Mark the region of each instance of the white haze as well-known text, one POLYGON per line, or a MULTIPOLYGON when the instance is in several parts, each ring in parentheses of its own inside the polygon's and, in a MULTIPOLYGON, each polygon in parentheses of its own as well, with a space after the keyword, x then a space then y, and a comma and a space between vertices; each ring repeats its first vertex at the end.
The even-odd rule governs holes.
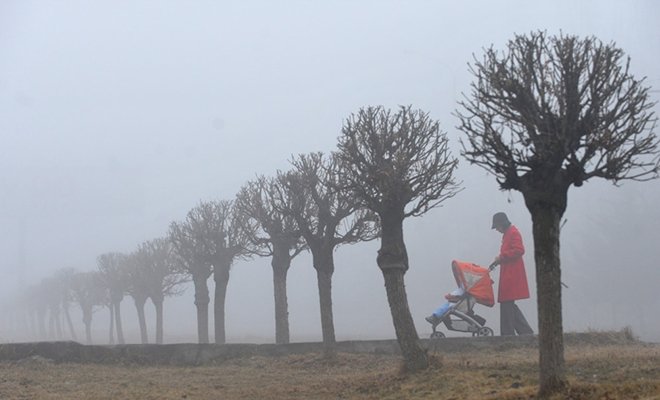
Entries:
MULTIPOLYGON (((501 50, 513 35, 544 29, 550 34, 594 35, 605 42, 615 41, 631 58, 631 70, 636 77, 647 77, 656 101, 660 95, 660 3, 653 1, 325 1, 93 1, 0 1, 0 283, 4 308, 22 288, 69 266, 85 272, 96 268, 96 256, 110 251, 131 252, 142 242, 166 235, 169 223, 183 218, 200 200, 232 199, 242 184, 259 174, 270 175, 289 168, 291 154, 334 151, 343 120, 361 107, 410 105, 429 112, 449 135, 454 155, 459 156, 457 120, 452 114, 472 80, 466 66, 489 45, 501 50)), ((660 181, 628 182, 618 188, 596 179, 570 191, 561 247, 565 331, 630 327, 645 340, 659 341, 660 219, 657 202, 660 181)), ((530 216, 519 193, 500 192, 493 177, 462 160, 456 173, 466 190, 421 218, 406 220, 404 228, 411 266, 405 278, 410 307, 421 337, 427 337, 431 327, 424 320, 456 286, 449 266, 454 259, 488 265, 498 252, 501 236, 489 228, 492 213, 504 210, 521 232, 527 248, 525 259, 532 297, 518 304, 536 327, 535 278, 530 216)), ((338 340, 394 338, 394 332, 380 272, 375 264, 377 241, 338 248, 333 286, 335 326, 338 340)), ((235 263, 228 288, 226 325, 228 342, 274 342, 274 311, 270 259, 235 263)), ((308 253, 294 260, 287 280, 292 341, 321 340, 316 276, 308 253)), ((196 341, 195 310, 190 286, 184 296, 165 300, 165 341, 196 341)), ((124 324, 129 341, 139 342, 136 313, 129 296, 122 303, 124 324)), ((107 309, 94 314, 94 343, 107 343, 107 309)), ((0 341, 34 340, 3 325, 0 329, 0 341)), ((499 333, 499 309, 476 308, 499 333)), ((150 340, 154 338, 153 312, 147 303, 150 340)), ((85 333, 79 314, 74 315, 79 338, 85 333)))

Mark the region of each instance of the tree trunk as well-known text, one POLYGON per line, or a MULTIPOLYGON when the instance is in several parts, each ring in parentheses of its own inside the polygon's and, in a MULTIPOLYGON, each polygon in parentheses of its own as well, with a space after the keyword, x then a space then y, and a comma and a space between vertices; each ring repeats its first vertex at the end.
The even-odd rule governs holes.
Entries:
POLYGON ((287 277, 291 262, 287 246, 278 246, 275 242, 273 245, 273 257, 271 263, 273 271, 274 296, 275 312, 275 338, 277 344, 285 344, 290 342, 289 320, 288 315, 287 282, 287 277))
POLYGON ((141 344, 148 344, 148 335, 146 321, 145 313, 145 309, 146 297, 137 297, 139 298, 134 298, 135 304, 137 311, 141 336, 141 344))
POLYGON ((68 307, 65 307, 64 310, 65 316, 70 333, 73 341, 78 341, 77 336, 74 328, 73 325, 70 313, 68 307))
POLYGON ((119 300, 114 302, 115 320, 116 329, 117 333, 118 343, 122 345, 125 344, 121 315, 121 299, 119 300))
POLYGON ((86 307, 80 307, 82 308, 83 318, 83 322, 85 326, 86 336, 86 344, 91 346, 92 342, 91 326, 92 320, 92 306, 88 307, 84 306, 86 307))
POLYGON ((108 305, 109 313, 110 313, 109 334, 109 343, 110 345, 114 344, 114 328, 115 324, 114 317, 115 313, 114 312, 114 306, 112 303, 108 305))
POLYGON ((407 371, 415 372, 427 369, 429 365, 426 351, 421 345, 408 304, 404 280, 404 276, 408 268, 408 258, 403 236, 403 218, 400 213, 386 211, 380 214, 381 224, 381 247, 378 252, 377 263, 383 274, 387 296, 398 342, 404 358, 404 363, 407 371))
POLYGON ((332 276, 334 272, 333 251, 333 247, 329 246, 313 252, 313 264, 317 274, 317 281, 319 293, 320 309, 323 343, 324 352, 326 357, 333 357, 336 351, 336 342, 333 317, 332 298, 332 276))
POLYGON ((47 338, 46 323, 45 321, 46 317, 46 309, 41 307, 40 306, 37 310, 37 315, 39 327, 39 333, 40 337, 42 340, 47 338))
POLYGON ((215 295, 214 298, 214 331, 215 335, 214 338, 216 344, 223 344, 226 342, 225 331, 225 304, 227 288, 229 277, 229 271, 231 264, 225 262, 218 266, 219 267, 214 266, 215 295))
POLYGON ((209 318, 208 307, 210 299, 207 283, 208 275, 202 278, 193 276, 193 280, 195 292, 195 299, 194 303, 197 311, 198 341, 200 344, 209 343, 209 318))
POLYGON ((561 391, 566 387, 564 353, 561 293, 560 244, 560 221, 563 213, 549 207, 538 207, 530 210, 532 215, 536 271, 539 330, 539 347, 540 385, 539 393, 542 398, 561 391))
POLYGON ((151 299, 155 307, 156 313, 156 344, 163 344, 163 308, 164 298, 161 296, 152 296, 151 299))
POLYGON ((61 327, 60 320, 59 306, 49 306, 49 338, 57 338, 58 340, 62 340, 62 331, 61 327))

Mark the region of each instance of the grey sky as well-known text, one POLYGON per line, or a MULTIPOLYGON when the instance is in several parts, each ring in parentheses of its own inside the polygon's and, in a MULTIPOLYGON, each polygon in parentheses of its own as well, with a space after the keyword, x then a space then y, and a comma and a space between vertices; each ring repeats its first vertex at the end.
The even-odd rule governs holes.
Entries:
MULTIPOLYGON (((23 282, 31 284, 63 267, 92 270, 97 255, 110 251, 132 252, 139 243, 164 235, 170 222, 181 219, 200 200, 231 199, 243 183, 258 174, 273 175, 277 169, 287 169, 291 154, 334 150, 343 119, 364 106, 381 105, 392 109, 403 103, 430 112, 448 134, 458 157, 457 120, 451 114, 472 80, 466 65, 487 46, 503 49, 512 35, 540 29, 552 34, 594 35, 605 42, 615 41, 631 58, 634 76, 647 76, 657 100, 660 83, 660 3, 649 1, 272 1, 94 1, 0 1, 0 289, 9 294, 23 282)), ((563 278, 570 287, 564 294, 566 329, 633 327, 645 337, 660 340, 660 322, 654 313, 621 303, 619 292, 637 292, 650 311, 659 308, 656 292, 659 229, 657 203, 660 182, 626 183, 620 188, 594 181, 570 190, 566 224, 562 233, 563 278), (632 269, 646 277, 642 280, 631 278, 632 269)), ((457 174, 467 189, 425 217, 405 223, 412 268, 406 277, 411 308, 422 337, 429 328, 423 319, 455 286, 450 268, 452 258, 487 265, 499 249, 500 236, 489 228, 491 214, 505 210, 524 235, 530 288, 534 288, 533 245, 529 215, 519 195, 499 192, 493 178, 462 160, 457 174)), ((334 285, 334 309, 338 338, 394 336, 381 276, 375 264, 376 242, 338 249, 334 285)), ((227 332, 229 340, 242 341, 250 336, 274 339, 272 276, 268 259, 235 264, 227 301, 227 332), (254 319, 264 321, 255 331, 254 319)), ((308 254, 295 260, 288 280, 292 338, 321 338, 315 277, 308 254)), ((195 333, 193 301, 186 297, 166 300, 166 331, 173 319, 191 320, 190 333, 195 333)), ((535 296, 520 305, 535 323, 535 296)), ((493 327, 498 328, 498 310, 483 310, 493 327)))

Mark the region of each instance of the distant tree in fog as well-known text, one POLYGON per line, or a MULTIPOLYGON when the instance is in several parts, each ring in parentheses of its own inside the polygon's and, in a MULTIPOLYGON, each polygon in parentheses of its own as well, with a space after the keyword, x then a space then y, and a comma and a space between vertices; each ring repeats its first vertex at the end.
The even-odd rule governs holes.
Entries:
POLYGON ((43 340, 47 338, 46 319, 48 304, 47 298, 44 294, 41 284, 34 284, 26 288, 23 295, 25 300, 24 302, 28 315, 29 322, 33 335, 43 340))
POLYGON ((71 337, 74 341, 77 341, 77 335, 75 331, 69 311, 72 300, 72 292, 74 277, 77 272, 74 268, 64 268, 56 271, 55 276, 59 284, 59 291, 61 298, 62 309, 71 337))
POLYGON ((349 117, 344 123, 338 145, 340 158, 344 164, 345 171, 344 175, 346 187, 360 201, 362 206, 376 213, 379 217, 381 228, 381 244, 376 261, 384 277, 386 291, 398 342, 403 354, 406 369, 412 372, 428 368, 427 352, 422 347, 409 308, 404 281, 404 276, 409 267, 408 256, 403 237, 403 222, 405 218, 422 215, 442 202, 452 197, 460 190, 453 177, 458 162, 449 152, 447 135, 440 131, 438 122, 431 120, 428 114, 422 111, 413 110, 409 107, 401 107, 394 113, 381 107, 368 107, 349 117))
POLYGON ((156 310, 156 344, 163 344, 163 305, 165 297, 175 296, 183 293, 184 289, 182 285, 187 281, 187 276, 174 257, 172 244, 169 239, 159 238, 140 244, 134 255, 135 269, 131 275, 135 274, 135 279, 141 282, 140 287, 144 287, 147 295, 152 301, 156 310))
POLYGON ((82 311, 86 334, 86 344, 92 344, 91 325, 93 318, 93 313, 97 307, 102 306, 105 294, 98 275, 98 271, 91 271, 89 272, 77 272, 72 278, 72 286, 71 290, 72 300, 79 305, 82 311))
POLYGON ((203 241, 199 238, 199 234, 195 229, 196 225, 193 220, 187 219, 186 221, 180 222, 172 222, 168 232, 168 236, 173 246, 174 254, 176 261, 182 269, 191 275, 195 291, 194 298, 197 314, 198 343, 209 343, 209 332, 208 307, 210 300, 209 292, 207 282, 212 272, 212 267, 203 250, 203 241))
POLYGON ((287 275, 292 261, 305 247, 298 227, 295 220, 292 216, 284 214, 282 210, 290 208, 291 195, 283 186, 280 178, 268 178, 261 176, 255 180, 247 182, 240 190, 235 201, 236 212, 242 214, 243 229, 251 245, 247 250, 262 257, 270 256, 273 275, 275 314, 275 335, 276 343, 289 343, 290 339, 288 311, 287 288, 287 275))
POLYGON ((290 160, 295 169, 288 173, 279 173, 278 176, 292 199, 284 213, 295 218, 298 228, 313 256, 313 266, 316 271, 318 288, 323 342, 326 355, 334 355, 336 344, 332 303, 332 278, 334 271, 334 252, 339 245, 372 240, 377 237, 376 218, 370 211, 360 208, 360 204, 349 191, 342 190, 345 172, 343 165, 335 154, 326 156, 321 153, 312 153, 305 155, 300 155, 290 160))
MULTIPOLYGON (((118 341, 119 344, 125 344, 122 324, 121 311, 121 303, 126 293, 129 284, 126 272, 126 255, 118 252, 109 252, 101 255, 97 257, 97 267, 100 279, 109 292, 110 299, 109 310, 110 308, 111 320, 115 322, 118 341)), ((112 334, 110 344, 113 344, 112 334)))
POLYGON ((42 279, 39 285, 39 294, 43 299, 49 313, 48 324, 48 338, 55 339, 61 340, 63 336, 61 322, 61 314, 62 300, 60 283, 55 276, 51 276, 42 279))
POLYGON ((138 322, 140 331, 141 343, 148 344, 148 333, 146 320, 145 307, 146 302, 149 297, 150 289, 150 285, 145 271, 148 267, 144 267, 149 264, 148 254, 136 250, 128 255, 125 272, 128 278, 129 284, 127 288, 128 295, 133 298, 138 318, 138 322))
POLYGON ((462 155, 471 163, 480 166, 495 176, 502 190, 516 190, 521 192, 532 217, 538 300, 540 355, 540 395, 546 396, 562 390, 566 386, 565 374, 561 299, 560 236, 560 221, 566 209, 568 189, 573 185, 578 187, 592 177, 606 178, 616 184, 624 180, 648 180, 658 176, 658 139, 653 132, 657 119, 651 109, 656 104, 649 100, 649 88, 629 73, 630 59, 613 43, 605 44, 593 37, 582 38, 566 35, 547 37, 544 32, 533 32, 528 35, 517 35, 507 46, 507 51, 499 52, 490 47, 470 69, 475 78, 470 95, 460 104, 464 109, 457 114, 461 121, 460 129, 466 134, 462 155))

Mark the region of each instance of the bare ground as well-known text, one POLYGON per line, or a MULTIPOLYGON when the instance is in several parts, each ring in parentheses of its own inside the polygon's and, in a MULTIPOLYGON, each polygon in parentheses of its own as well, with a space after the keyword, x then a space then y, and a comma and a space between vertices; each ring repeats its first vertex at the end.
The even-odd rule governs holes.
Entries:
MULTIPOLYGON (((70 363, 56 364, 42 358, 34 357, 15 362, 0 362, 0 399, 260 399, 454 399, 534 399, 538 388, 538 354, 535 348, 520 348, 507 344, 489 348, 430 354, 434 366, 426 371, 411 375, 402 372, 400 356, 340 353, 330 360, 317 353, 272 357, 253 356, 228 360, 216 365, 192 367, 168 366, 77 364, 70 363)), ((612 340, 566 344, 567 372, 571 388, 556 399, 660 399, 660 345, 629 340, 629 332, 610 333, 612 340)))

